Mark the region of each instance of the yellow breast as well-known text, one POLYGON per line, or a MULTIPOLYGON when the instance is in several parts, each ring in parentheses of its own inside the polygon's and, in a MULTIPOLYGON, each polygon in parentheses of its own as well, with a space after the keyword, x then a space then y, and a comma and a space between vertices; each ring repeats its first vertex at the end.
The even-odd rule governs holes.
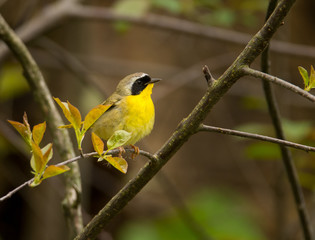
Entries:
POLYGON ((115 131, 120 130, 124 130, 131 133, 131 137, 125 145, 134 144, 141 139, 147 135, 151 132, 154 124, 155 115, 154 106, 151 97, 152 89, 154 84, 150 84, 138 95, 131 95, 123 98, 113 109, 109 111, 104 113, 98 121, 93 125, 93 130, 97 135, 106 140, 110 138, 115 131))
POLYGON ((149 84, 139 95, 132 95, 125 98, 125 104, 121 105, 127 107, 122 111, 125 112, 124 129, 128 132, 132 133, 132 137, 128 142, 128 144, 134 144, 141 139, 147 135, 151 132, 154 124, 155 114, 154 105, 152 101, 151 96, 153 84, 149 84))

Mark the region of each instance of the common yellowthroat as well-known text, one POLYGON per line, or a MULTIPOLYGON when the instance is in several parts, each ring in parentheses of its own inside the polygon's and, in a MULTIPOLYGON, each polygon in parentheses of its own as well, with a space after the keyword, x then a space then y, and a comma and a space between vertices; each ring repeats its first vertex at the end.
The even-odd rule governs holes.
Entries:
POLYGON ((139 72, 127 76, 120 81, 114 93, 103 102, 102 104, 111 106, 94 124, 92 131, 100 137, 107 141, 117 130, 124 130, 131 133, 131 138, 124 145, 133 145, 152 131, 155 118, 155 112, 154 105, 151 98, 152 89, 155 83, 162 79, 152 78, 146 73, 139 72))

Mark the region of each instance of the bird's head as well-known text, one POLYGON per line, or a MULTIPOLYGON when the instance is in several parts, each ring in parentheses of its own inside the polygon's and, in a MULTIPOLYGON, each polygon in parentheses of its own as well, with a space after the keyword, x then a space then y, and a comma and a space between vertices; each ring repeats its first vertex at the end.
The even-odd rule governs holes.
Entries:
MULTIPOLYGON (((162 79, 156 78, 151 78, 148 74, 140 72, 132 74, 131 74, 122 79, 119 83, 116 89, 116 92, 122 96, 137 95, 139 95, 143 90, 147 88, 148 85, 153 84, 161 80, 162 79)), ((152 85, 151 89, 154 86, 152 85)))

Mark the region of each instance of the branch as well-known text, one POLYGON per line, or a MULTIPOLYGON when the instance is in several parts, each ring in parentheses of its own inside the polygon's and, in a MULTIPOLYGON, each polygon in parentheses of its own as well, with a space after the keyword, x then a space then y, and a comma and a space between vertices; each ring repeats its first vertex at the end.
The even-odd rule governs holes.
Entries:
MULTIPOLYGON (((38 66, 24 44, 21 40, 8 25, 0 14, 0 37, 9 47, 23 68, 24 74, 28 82, 32 89, 32 91, 42 110, 47 120, 54 143, 62 159, 67 159, 74 156, 74 151, 68 132, 64 130, 60 131, 57 127, 64 124, 59 113, 57 110, 43 76, 38 66)), ((72 236, 77 234, 83 228, 81 208, 79 203, 80 201, 79 194, 81 191, 80 172, 77 164, 72 164, 71 170, 66 174, 64 175, 66 180, 66 195, 64 201, 64 208, 67 213, 67 217, 66 217, 72 236)))
MULTIPOLYGON (((124 208, 130 200, 134 198, 137 194, 155 175, 182 146, 193 134, 197 132, 200 125, 212 108, 220 99, 243 74, 241 69, 244 65, 248 65, 253 62, 258 55, 262 52, 277 29, 281 24, 284 18, 293 4, 295 0, 282 0, 279 4, 269 19, 259 32, 255 35, 232 65, 226 71, 213 85, 209 86, 205 94, 187 118, 183 120, 172 135, 162 147, 153 155, 156 160, 149 162, 139 171, 137 175, 126 184, 100 211, 89 223, 79 235, 74 240, 94 239, 107 223, 124 208)), ((160 18, 156 20, 160 23, 160 18)))
MULTIPOLYGON (((20 190, 26 186, 32 183, 32 182, 34 178, 31 179, 25 182, 11 191, 7 193, 7 194, 0 198, 0 202, 5 200, 11 197, 12 195, 20 190)), ((77 161, 80 159, 82 159, 82 156, 80 155, 78 156, 77 156, 59 163, 54 166, 56 166, 67 165, 77 161)), ((139 154, 144 156, 148 158, 151 161, 155 161, 156 159, 153 155, 148 152, 141 150, 139 150, 139 154)), ((97 155, 97 152, 90 152, 92 153, 83 154, 83 157, 84 159, 92 156, 97 155)), ((113 155, 119 153, 119 149, 115 149, 107 152, 107 154, 113 155)), ((132 147, 131 149, 125 149, 126 152, 135 153, 135 151, 132 147)))
POLYGON ((271 137, 258 134, 249 133, 235 130, 218 127, 203 125, 203 124, 199 127, 198 131, 214 132, 224 134, 242 137, 245 138, 254 139, 286 146, 308 152, 315 152, 315 147, 313 147, 296 143, 284 140, 271 137))
POLYGON ((291 91, 296 93, 309 100, 313 102, 315 102, 315 96, 304 90, 286 81, 276 77, 251 68, 246 66, 244 66, 242 70, 243 74, 246 75, 253 76, 253 77, 268 81, 268 82, 272 82, 291 91))

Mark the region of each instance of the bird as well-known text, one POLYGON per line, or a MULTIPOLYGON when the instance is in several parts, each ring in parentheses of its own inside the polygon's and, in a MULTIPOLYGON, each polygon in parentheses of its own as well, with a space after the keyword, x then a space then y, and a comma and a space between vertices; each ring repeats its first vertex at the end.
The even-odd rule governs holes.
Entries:
MULTIPOLYGON (((100 118, 96 121, 92 127, 92 132, 104 140, 108 140, 117 130, 124 130, 131 133, 131 137, 122 147, 129 145, 134 148, 136 154, 139 154, 139 148, 134 146, 137 142, 149 134, 150 134, 153 128, 155 120, 155 110, 151 95, 154 84, 160 81, 160 78, 151 78, 148 74, 141 72, 137 72, 124 77, 118 84, 113 94, 102 103, 104 105, 111 105, 108 110, 103 113, 100 118)), ((120 148, 120 152, 125 150, 120 148)))

